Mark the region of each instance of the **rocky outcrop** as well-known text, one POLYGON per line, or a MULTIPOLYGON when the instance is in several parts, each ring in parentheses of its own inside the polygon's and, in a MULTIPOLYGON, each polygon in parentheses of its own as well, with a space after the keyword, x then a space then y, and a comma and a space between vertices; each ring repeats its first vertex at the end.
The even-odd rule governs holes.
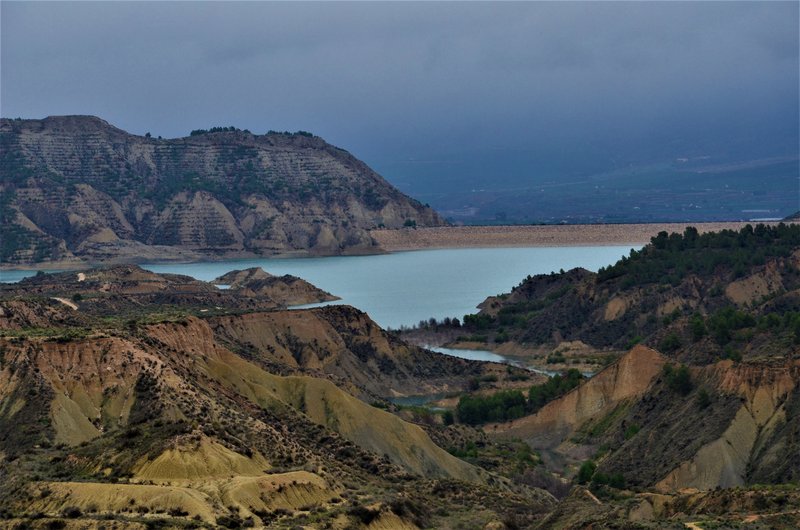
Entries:
POLYGON ((659 352, 643 346, 637 346, 613 364, 565 395, 547 404, 535 414, 497 427, 493 431, 507 438, 521 438, 528 441, 535 447, 555 447, 564 441, 579 427, 588 421, 601 418, 623 402, 642 395, 648 390, 653 380, 661 370, 666 360, 659 352))
POLYGON ((227 285, 229 289, 242 296, 251 297, 265 297, 285 306, 293 306, 338 300, 339 298, 319 288, 300 278, 290 275, 285 275, 278 277, 271 275, 259 267, 255 267, 244 270, 235 270, 215 279, 212 283, 219 285, 227 285))
POLYGON ((788 482, 795 479, 800 470, 795 439, 798 429, 797 404, 800 399, 800 363, 790 363, 780 366, 733 365, 728 361, 707 370, 711 379, 716 381, 718 391, 740 396, 741 405, 721 436, 705 445, 690 459, 682 463, 655 485, 660 491, 675 491, 686 488, 709 490, 719 487, 728 488, 756 482, 788 482))
POLYGON ((246 131, 228 130, 166 140, 131 135, 94 116, 62 116, 35 120, 0 120, 0 160, 3 164, 1 209, 3 225, 8 227, 0 258, 4 263, 26 263, 75 259, 132 261, 194 257, 245 256, 294 253, 323 255, 375 252, 378 248, 367 231, 379 227, 395 228, 410 224, 435 227, 445 223, 433 210, 402 194, 357 158, 307 133, 271 133, 259 136, 246 131))
POLYGON ((250 358, 273 371, 310 374, 328 378, 358 394, 365 391, 369 395, 390 399, 403 396, 455 392, 463 391, 471 378, 490 376, 501 381, 522 372, 497 363, 477 363, 454 357, 443 355, 405 343, 383 330, 364 313, 352 307, 335 305, 328 307, 299 310, 262 312, 209 318, 209 323, 218 339, 247 354, 250 358))

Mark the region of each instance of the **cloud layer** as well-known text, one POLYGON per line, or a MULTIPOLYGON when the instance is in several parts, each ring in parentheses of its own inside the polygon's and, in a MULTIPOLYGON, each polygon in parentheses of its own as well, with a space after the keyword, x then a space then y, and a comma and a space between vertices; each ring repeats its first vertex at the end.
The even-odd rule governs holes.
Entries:
POLYGON ((54 114, 95 114, 130 132, 179 137, 194 128, 231 124, 260 133, 269 129, 310 130, 376 164, 390 178, 401 179, 406 161, 464 159, 475 153, 522 152, 534 159, 587 157, 607 160, 669 155, 693 145, 737 146, 761 137, 790 149, 798 137, 798 2, 555 3, 282 3, 194 2, 14 3, 2 1, 2 114, 6 117, 41 117, 54 114))

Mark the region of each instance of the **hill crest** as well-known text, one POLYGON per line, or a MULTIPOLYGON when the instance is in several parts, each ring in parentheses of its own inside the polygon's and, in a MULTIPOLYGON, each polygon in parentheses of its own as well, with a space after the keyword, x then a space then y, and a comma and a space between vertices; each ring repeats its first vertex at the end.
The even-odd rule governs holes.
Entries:
POLYGON ((8 232, 0 249, 2 262, 22 264, 49 261, 146 261, 172 259, 201 259, 281 254, 326 255, 378 252, 368 230, 380 227, 397 228, 405 225, 438 226, 445 224, 435 211, 402 194, 366 165, 346 151, 308 133, 271 133, 260 135, 234 130, 204 132, 181 138, 165 139, 133 135, 93 116, 59 116, 36 120, 0 120, 0 161, 3 165, 0 217, 8 232))

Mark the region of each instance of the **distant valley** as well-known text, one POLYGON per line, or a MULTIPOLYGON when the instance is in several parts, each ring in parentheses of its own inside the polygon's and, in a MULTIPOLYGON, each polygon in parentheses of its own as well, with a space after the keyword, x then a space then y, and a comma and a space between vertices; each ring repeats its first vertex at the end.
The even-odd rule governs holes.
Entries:
POLYGON ((800 161, 796 156, 796 142, 753 150, 748 144, 740 154, 709 148, 708 154, 697 148, 687 149, 688 155, 678 149, 632 158, 624 163, 607 155, 586 156, 584 152, 574 152, 574 158, 555 163, 552 152, 507 151, 453 154, 440 163, 389 162, 376 164, 400 189, 430 204, 452 223, 474 225, 497 224, 551 224, 624 223, 746 221, 757 219, 780 219, 797 211, 800 188, 800 161))

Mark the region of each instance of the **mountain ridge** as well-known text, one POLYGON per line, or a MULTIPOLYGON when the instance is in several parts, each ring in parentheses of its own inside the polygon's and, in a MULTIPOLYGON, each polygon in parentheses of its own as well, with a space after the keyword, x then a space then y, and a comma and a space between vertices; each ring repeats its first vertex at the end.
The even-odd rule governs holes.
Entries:
POLYGON ((0 255, 3 262, 25 264, 46 261, 138 261, 150 259, 206 259, 280 254, 327 255, 380 252, 367 230, 379 227, 440 226, 445 223, 433 210, 402 194, 366 165, 346 151, 306 132, 256 134, 231 128, 196 131, 184 138, 166 139, 132 135, 99 118, 90 116, 56 116, 38 120, 0 119, 0 160, 3 164, 1 214, 3 225, 9 227, 0 255))

